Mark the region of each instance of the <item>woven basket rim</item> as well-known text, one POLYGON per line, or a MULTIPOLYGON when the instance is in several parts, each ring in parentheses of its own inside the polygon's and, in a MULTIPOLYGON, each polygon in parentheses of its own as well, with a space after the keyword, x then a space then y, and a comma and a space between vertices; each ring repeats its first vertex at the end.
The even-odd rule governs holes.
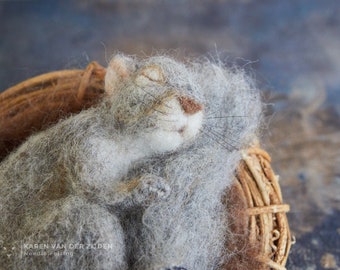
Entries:
POLYGON ((247 202, 245 212, 249 219, 249 236, 250 242, 258 243, 262 246, 263 255, 258 257, 259 261, 263 262, 272 269, 285 269, 285 265, 287 261, 290 249, 292 243, 289 225, 286 213, 290 210, 290 206, 283 203, 281 189, 279 183, 279 176, 275 174, 270 165, 271 159, 268 153, 262 149, 258 145, 248 149, 243 152, 242 161, 236 175, 237 180, 236 185, 240 185, 242 191, 247 202))

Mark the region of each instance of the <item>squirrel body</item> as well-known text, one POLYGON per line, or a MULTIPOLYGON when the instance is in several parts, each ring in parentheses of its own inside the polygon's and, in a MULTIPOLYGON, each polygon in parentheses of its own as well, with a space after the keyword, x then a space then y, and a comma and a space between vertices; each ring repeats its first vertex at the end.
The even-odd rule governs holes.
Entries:
POLYGON ((106 95, 100 104, 61 121, 47 130, 31 136, 15 151, 0 163, 0 244, 7 247, 14 247, 21 254, 2 251, 0 255, 0 263, 11 269, 120 269, 156 270, 167 269, 217 269, 224 258, 222 253, 226 237, 227 219, 221 198, 225 190, 232 182, 234 171, 240 159, 240 150, 248 145, 259 127, 261 107, 258 93, 242 71, 231 71, 219 65, 208 62, 182 64, 169 57, 157 56, 142 61, 118 53, 109 63, 105 80, 106 95), (45 244, 44 250, 37 244, 45 244))

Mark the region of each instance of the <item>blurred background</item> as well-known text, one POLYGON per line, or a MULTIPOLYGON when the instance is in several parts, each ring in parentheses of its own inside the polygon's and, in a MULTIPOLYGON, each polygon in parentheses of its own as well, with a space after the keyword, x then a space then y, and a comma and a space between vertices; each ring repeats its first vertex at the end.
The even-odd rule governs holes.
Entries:
POLYGON ((94 59, 105 66, 110 56, 117 51, 140 56, 147 56, 156 52, 167 52, 182 58, 190 56, 219 56, 223 62, 241 65, 255 78, 267 104, 267 125, 262 140, 263 146, 272 156, 274 169, 280 176, 285 201, 292 206, 289 214, 290 226, 298 242, 292 247, 287 269, 340 269, 340 74, 340 0, 259 0, 217 0, 205 1, 183 0, 160 1, 152 0, 63 0, 59 1, 41 0, 0 0, 0 91, 33 76, 55 70, 77 68, 83 68, 94 59))

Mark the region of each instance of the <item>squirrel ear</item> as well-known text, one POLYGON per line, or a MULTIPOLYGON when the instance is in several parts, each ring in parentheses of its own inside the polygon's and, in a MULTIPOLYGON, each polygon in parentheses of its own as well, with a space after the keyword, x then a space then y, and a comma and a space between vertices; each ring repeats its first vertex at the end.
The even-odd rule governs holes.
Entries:
POLYGON ((129 75, 135 70, 135 67, 133 59, 129 57, 125 56, 121 54, 118 54, 113 57, 109 63, 106 73, 105 78, 105 89, 108 93, 112 93, 115 89, 118 83, 130 76, 129 75))
POLYGON ((145 66, 140 72, 140 75, 137 76, 136 81, 139 85, 146 85, 150 83, 151 82, 164 83, 165 80, 163 71, 162 70, 160 66, 156 65, 145 66))

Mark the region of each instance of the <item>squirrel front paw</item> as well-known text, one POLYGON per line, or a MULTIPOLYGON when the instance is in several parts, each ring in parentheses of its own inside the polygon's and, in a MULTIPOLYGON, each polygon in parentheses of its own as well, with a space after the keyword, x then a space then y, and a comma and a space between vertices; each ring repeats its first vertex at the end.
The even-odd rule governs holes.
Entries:
POLYGON ((171 189, 166 180, 158 176, 157 176, 150 174, 146 174, 148 175, 144 175, 140 178, 139 183, 134 193, 134 201, 139 204, 146 205, 147 205, 158 200, 167 198, 169 196, 171 189))

